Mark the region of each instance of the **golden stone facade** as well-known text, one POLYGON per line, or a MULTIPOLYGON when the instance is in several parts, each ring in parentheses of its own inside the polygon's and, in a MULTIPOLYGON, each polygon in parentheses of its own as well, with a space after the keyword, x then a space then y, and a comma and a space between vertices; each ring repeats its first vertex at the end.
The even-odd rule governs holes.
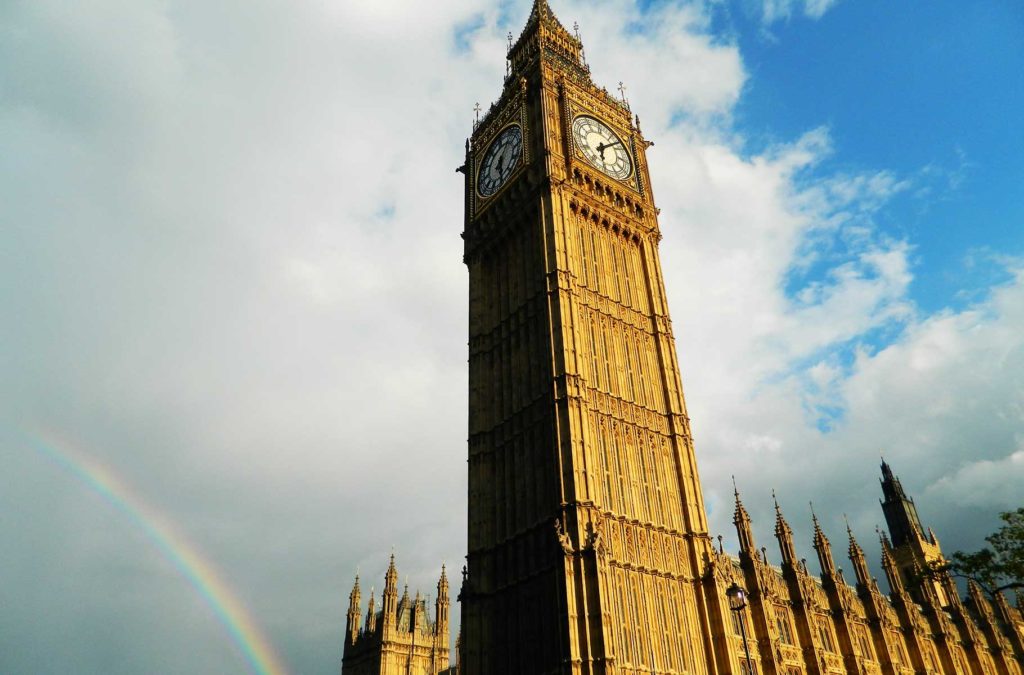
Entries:
POLYGON ((364 622, 361 617, 361 592, 358 575, 351 591, 343 652, 342 673, 346 675, 436 675, 449 669, 449 588, 444 566, 437 587, 433 619, 429 618, 427 602, 418 591, 414 599, 410 599, 407 585, 400 599, 398 595, 398 574, 392 554, 385 580, 381 605, 378 610, 372 589, 364 622))
POLYGON ((797 560, 792 531, 776 502, 775 534, 781 551, 781 565, 769 564, 766 549, 756 547, 750 519, 737 493, 734 519, 741 547, 738 560, 718 550, 708 562, 706 582, 723 606, 728 606, 724 590, 734 582, 748 589, 750 604, 743 612, 731 612, 731 622, 712 641, 734 663, 718 672, 776 675, 820 674, 869 675, 955 674, 960 675, 1021 675, 1024 656, 1024 619, 1019 596, 1016 609, 999 593, 992 601, 972 582, 963 601, 949 573, 932 573, 945 562, 935 534, 922 528, 914 505, 887 464, 882 464, 883 509, 890 535, 879 533, 882 546, 882 563, 890 591, 886 596, 870 573, 863 550, 848 527, 848 549, 855 585, 848 585, 833 556, 829 540, 813 517, 813 542, 821 574, 812 575, 805 560, 797 560), (747 633, 752 662, 748 667, 740 635, 747 633))
MULTIPOLYGON (((465 262, 469 272, 469 327, 468 542, 460 595, 462 622, 456 671, 468 675, 736 675, 747 672, 768 675, 1023 675, 1024 628, 1019 597, 1015 609, 1002 595, 990 600, 973 584, 963 601, 949 575, 924 573, 944 560, 935 534, 922 530, 915 506, 887 465, 883 465, 883 509, 891 535, 883 537, 883 564, 891 592, 882 594, 851 531, 848 546, 855 586, 848 585, 815 518, 813 540, 821 571, 814 575, 797 556, 791 529, 776 504, 781 563, 775 566, 755 544, 750 519, 736 494, 739 557, 728 555, 710 539, 658 253, 661 236, 646 161, 647 142, 627 102, 593 83, 579 36, 566 31, 544 0, 535 0, 525 28, 508 52, 509 67, 500 97, 476 123, 466 148, 465 262), (732 611, 726 591, 734 585, 744 587, 749 602, 742 611, 732 611)), ((447 594, 433 626, 425 622, 425 604, 398 600, 392 565, 382 613, 371 608, 361 628, 358 586, 353 590, 343 666, 345 673, 436 673, 448 668, 447 594)))

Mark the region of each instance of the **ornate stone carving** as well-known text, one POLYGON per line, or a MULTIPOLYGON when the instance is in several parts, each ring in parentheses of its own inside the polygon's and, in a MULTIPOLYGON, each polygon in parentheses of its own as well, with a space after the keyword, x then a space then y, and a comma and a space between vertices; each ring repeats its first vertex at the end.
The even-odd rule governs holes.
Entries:
POLYGON ((561 519, 557 517, 554 521, 554 527, 556 536, 564 554, 568 558, 573 556, 576 551, 575 550, 570 536, 564 527, 561 519))

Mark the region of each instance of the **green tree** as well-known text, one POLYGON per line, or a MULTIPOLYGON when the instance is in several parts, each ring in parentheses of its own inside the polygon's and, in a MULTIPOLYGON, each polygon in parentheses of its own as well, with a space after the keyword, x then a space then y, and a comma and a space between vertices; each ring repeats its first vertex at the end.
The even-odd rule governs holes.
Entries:
POLYGON ((952 555, 949 568, 954 574, 975 580, 990 594, 1009 589, 1024 588, 1024 507, 1016 510, 1001 513, 1000 517, 1004 524, 994 533, 985 538, 989 545, 973 553, 958 551, 952 555))

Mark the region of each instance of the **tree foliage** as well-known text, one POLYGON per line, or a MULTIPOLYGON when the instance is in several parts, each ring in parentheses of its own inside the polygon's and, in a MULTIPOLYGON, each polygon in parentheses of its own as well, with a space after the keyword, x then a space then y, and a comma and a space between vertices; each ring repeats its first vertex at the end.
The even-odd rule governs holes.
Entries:
POLYGON ((1001 513, 1000 517, 1004 524, 995 532, 987 537, 988 546, 972 553, 957 551, 951 557, 950 568, 954 573, 977 581, 990 593, 1013 588, 1024 588, 1024 507, 1016 510, 1001 513))

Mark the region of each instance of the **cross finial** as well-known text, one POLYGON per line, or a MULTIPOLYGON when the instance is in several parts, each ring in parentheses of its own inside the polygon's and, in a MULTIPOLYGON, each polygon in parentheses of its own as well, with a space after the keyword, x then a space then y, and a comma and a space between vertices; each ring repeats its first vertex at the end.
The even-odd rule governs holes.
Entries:
POLYGON ((626 103, 626 98, 625 94, 626 88, 623 82, 621 80, 618 84, 618 90, 620 94, 621 99, 626 103))
POLYGON ((478 125, 480 120, 480 113, 482 109, 478 101, 473 108, 475 115, 475 120, 474 125, 478 125))
POLYGON ((513 34, 510 30, 507 35, 508 47, 508 51, 510 52, 512 48, 513 44, 513 34))
POLYGON ((579 26, 578 22, 574 22, 573 27, 574 31, 574 35, 577 40, 580 40, 579 27, 579 26))

